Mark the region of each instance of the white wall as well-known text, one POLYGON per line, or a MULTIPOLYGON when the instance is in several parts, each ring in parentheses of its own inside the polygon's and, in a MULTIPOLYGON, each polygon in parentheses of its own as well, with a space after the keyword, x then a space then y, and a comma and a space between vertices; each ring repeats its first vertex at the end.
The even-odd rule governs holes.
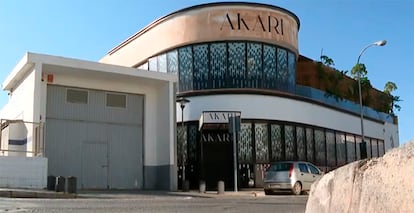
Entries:
MULTIPOLYGON (((188 97, 190 102, 184 109, 184 121, 195 120, 199 120, 202 111, 241 111, 241 119, 253 119, 276 120, 294 122, 306 124, 343 131, 356 134, 360 134, 361 128, 359 115, 354 115, 335 110, 315 104, 287 98, 261 95, 247 95, 239 94, 231 95, 228 94, 224 95, 217 95, 188 97)), ((364 131, 366 136, 383 139, 386 145, 386 150, 391 144, 390 137, 392 136, 394 140, 394 145, 398 139, 398 126, 394 124, 375 122, 371 120, 364 120, 364 131)), ((181 110, 177 106, 177 118, 181 118, 181 110)))
MULTIPOLYGON (((31 122, 34 122, 34 115, 35 115, 33 106, 36 98, 34 91, 35 84, 36 80, 36 68, 32 67, 27 73, 27 75, 25 79, 9 93, 9 100, 7 104, 3 108, 0 115, 1 119, 20 120, 31 122)), ((29 123, 25 123, 25 131, 27 131, 27 143, 24 148, 30 153, 20 153, 19 155, 33 156, 30 152, 34 151, 33 131, 33 124, 29 123)))
POLYGON ((46 188, 47 184, 47 159, 42 157, 22 157, 0 156, 0 187, 9 188, 26 188, 41 189, 46 188))

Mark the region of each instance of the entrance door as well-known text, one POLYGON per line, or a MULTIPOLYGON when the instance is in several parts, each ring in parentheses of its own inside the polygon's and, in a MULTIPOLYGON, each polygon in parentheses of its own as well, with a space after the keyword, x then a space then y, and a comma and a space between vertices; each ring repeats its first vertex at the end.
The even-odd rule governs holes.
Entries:
POLYGON ((109 188, 108 177, 108 169, 109 171, 108 162, 109 162, 108 155, 108 147, 107 143, 103 142, 82 142, 82 171, 81 184, 82 188, 87 189, 100 189, 109 188))
POLYGON ((206 183, 206 188, 209 190, 216 190, 218 181, 222 180, 225 184, 225 189, 232 189, 234 185, 233 168, 233 154, 232 144, 228 133, 213 132, 215 133, 202 134, 208 137, 203 137, 203 163, 204 175, 206 183))

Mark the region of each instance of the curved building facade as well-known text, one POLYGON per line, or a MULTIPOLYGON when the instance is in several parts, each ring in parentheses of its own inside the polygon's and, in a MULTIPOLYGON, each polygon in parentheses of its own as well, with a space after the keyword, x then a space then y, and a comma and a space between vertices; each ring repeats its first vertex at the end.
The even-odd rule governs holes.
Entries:
POLYGON ((177 103, 177 136, 176 153, 178 184, 182 182, 183 170, 192 187, 198 187, 199 180, 205 180, 208 188, 214 188, 219 180, 224 180, 228 188, 234 187, 233 167, 237 167, 238 187, 261 187, 263 175, 269 163, 282 160, 303 160, 312 162, 322 169, 327 171, 362 158, 382 156, 386 150, 398 145, 398 126, 396 118, 369 105, 364 106, 364 125, 366 132, 365 145, 360 134, 359 104, 353 100, 339 100, 327 95, 325 90, 317 84, 318 78, 314 69, 315 62, 299 54, 298 45, 299 18, 291 12, 275 6, 262 4, 233 2, 205 4, 184 9, 170 14, 155 21, 110 51, 100 62, 132 67, 142 70, 170 73, 178 76, 177 97, 189 100, 182 109, 177 103), (233 135, 229 132, 228 119, 233 115, 239 115, 241 119, 235 150, 233 148, 233 135), (233 159, 233 153, 238 155, 235 163, 233 159))

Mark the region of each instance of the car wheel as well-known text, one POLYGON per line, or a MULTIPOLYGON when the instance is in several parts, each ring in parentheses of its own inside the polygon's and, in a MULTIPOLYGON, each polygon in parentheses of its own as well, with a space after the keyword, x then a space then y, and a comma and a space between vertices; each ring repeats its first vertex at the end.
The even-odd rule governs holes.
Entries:
POLYGON ((264 190, 265 195, 272 195, 272 191, 270 190, 264 190))
POLYGON ((293 187, 292 189, 292 193, 295 195, 300 195, 302 191, 302 186, 300 182, 296 182, 293 187))

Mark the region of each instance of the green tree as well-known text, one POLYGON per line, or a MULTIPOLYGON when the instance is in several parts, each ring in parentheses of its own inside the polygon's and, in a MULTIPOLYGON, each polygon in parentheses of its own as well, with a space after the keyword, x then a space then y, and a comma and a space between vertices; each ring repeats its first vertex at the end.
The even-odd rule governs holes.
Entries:
POLYGON ((387 82, 384 87, 384 91, 383 91, 388 97, 387 96, 388 101, 387 106, 388 104, 388 110, 387 108, 388 113, 393 114, 395 113, 394 109, 398 111, 400 111, 401 107, 398 103, 397 105, 398 102, 402 101, 399 96, 396 96, 392 95, 392 91, 393 93, 397 88, 396 84, 393 82, 387 82))
POLYGON ((369 94, 372 87, 370 81, 367 76, 368 75, 368 71, 366 68, 365 64, 361 63, 359 63, 354 66, 351 70, 350 74, 352 78, 356 80, 356 81, 352 87, 354 87, 349 89, 349 93, 353 95, 358 95, 358 74, 359 74, 361 85, 361 91, 363 94, 363 103, 365 104, 369 104, 370 100, 370 96, 369 94))

